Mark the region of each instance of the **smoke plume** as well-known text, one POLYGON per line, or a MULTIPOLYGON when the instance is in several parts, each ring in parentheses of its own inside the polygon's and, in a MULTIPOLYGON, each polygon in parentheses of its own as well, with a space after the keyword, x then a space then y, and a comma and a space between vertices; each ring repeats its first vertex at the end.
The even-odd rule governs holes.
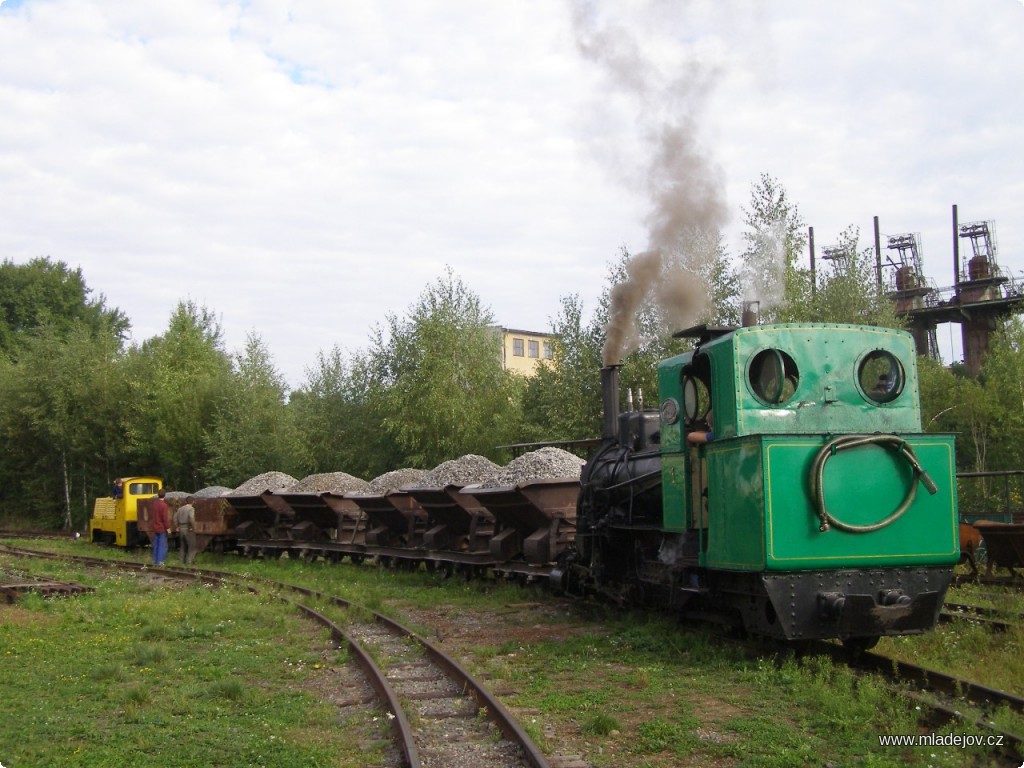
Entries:
POLYGON ((649 239, 643 252, 633 257, 627 266, 627 280, 613 288, 603 357, 605 366, 617 363, 640 343, 636 325, 637 312, 651 302, 681 324, 694 319, 704 306, 707 290, 698 276, 698 269, 670 257, 687 230, 719 231, 727 219, 723 175, 699 144, 699 124, 709 95, 718 77, 717 67, 707 63, 710 56, 695 43, 689 46, 673 40, 671 53, 666 56, 664 29, 682 41, 684 30, 679 30, 687 3, 641 2, 640 14, 630 3, 625 11, 618 3, 602 4, 571 0, 574 28, 580 53, 600 67, 610 85, 609 107, 624 99, 632 113, 635 137, 645 158, 640 164, 641 178, 636 182, 651 204, 645 219, 649 239), (637 29, 648 26, 648 33, 642 44, 637 38, 637 29))
POLYGON ((785 303, 786 234, 784 222, 778 222, 773 226, 758 231, 748 237, 748 259, 740 277, 744 286, 744 301, 758 300, 762 311, 779 307, 785 303))

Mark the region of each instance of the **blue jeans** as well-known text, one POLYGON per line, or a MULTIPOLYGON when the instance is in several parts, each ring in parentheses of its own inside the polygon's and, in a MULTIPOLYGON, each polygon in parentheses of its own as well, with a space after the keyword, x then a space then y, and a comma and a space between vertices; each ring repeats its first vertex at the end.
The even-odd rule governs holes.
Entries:
POLYGON ((167 555, 167 532, 154 534, 152 549, 153 565, 162 565, 167 555))

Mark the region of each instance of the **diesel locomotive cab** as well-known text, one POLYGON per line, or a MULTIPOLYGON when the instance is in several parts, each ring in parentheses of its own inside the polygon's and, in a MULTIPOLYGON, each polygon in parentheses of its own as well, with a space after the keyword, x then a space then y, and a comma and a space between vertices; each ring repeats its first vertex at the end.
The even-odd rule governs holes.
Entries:
POLYGON ((162 478, 148 476, 142 477, 131 477, 117 478, 112 484, 111 496, 96 498, 89 524, 89 537, 91 541, 109 543, 128 548, 149 542, 147 538, 138 528, 138 504, 140 500, 155 496, 163 485, 162 478))

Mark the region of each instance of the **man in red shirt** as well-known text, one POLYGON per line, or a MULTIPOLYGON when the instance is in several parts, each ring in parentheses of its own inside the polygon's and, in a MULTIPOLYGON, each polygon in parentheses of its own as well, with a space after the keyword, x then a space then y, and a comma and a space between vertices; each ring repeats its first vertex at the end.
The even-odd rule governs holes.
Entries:
POLYGON ((159 566, 163 565, 167 552, 167 536, 169 528, 169 508, 164 499, 165 491, 162 487, 158 492, 158 499, 152 504, 151 509, 152 518, 151 522, 154 535, 152 546, 152 554, 153 564, 159 566))

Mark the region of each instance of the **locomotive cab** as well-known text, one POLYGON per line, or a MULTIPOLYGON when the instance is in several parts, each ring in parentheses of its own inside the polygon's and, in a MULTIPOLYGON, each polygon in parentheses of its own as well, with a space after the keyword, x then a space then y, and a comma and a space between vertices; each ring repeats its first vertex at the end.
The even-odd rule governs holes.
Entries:
POLYGON ((921 432, 914 342, 906 332, 862 326, 807 324, 757 326, 732 330, 698 328, 682 334, 698 338, 696 349, 660 364, 663 528, 697 543, 700 584, 737 612, 748 630, 784 639, 834 637, 871 642, 880 635, 922 632, 933 628, 959 552, 953 436, 921 432), (706 428, 713 412, 714 439, 704 445, 690 446, 687 435, 706 428))
POLYGON ((781 324, 735 328, 695 328, 677 335, 696 339, 696 348, 659 364, 659 410, 618 412, 617 368, 601 369, 605 403, 605 433, 602 445, 589 459, 581 475, 576 546, 552 574, 553 582, 570 592, 603 594, 622 601, 639 601, 714 614, 755 634, 786 640, 833 638, 867 648, 883 635, 920 633, 934 628, 959 552, 953 435, 922 432, 914 341, 905 331, 854 325, 781 324))
POLYGON ((132 477, 119 478, 113 482, 112 496, 96 498, 90 524, 89 533, 91 541, 113 544, 124 547, 133 547, 149 539, 139 533, 137 524, 138 500, 156 495, 163 484, 161 478, 146 476, 132 477))

